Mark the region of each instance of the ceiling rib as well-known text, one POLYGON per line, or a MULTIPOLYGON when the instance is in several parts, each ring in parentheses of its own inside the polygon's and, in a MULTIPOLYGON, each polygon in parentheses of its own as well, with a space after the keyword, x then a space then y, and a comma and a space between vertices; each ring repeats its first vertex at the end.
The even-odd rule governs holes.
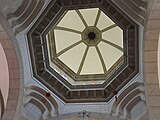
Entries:
POLYGON ((82 58, 82 61, 81 62, 78 70, 77 73, 78 74, 80 75, 82 68, 86 58, 89 48, 89 46, 87 46, 84 54, 82 58))

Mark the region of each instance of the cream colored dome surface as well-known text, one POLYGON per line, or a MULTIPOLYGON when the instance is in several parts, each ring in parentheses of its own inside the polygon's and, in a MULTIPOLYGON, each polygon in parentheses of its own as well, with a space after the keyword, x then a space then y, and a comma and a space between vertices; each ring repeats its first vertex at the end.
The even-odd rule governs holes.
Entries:
MULTIPOLYGON (((89 75, 106 74, 111 70, 113 66, 116 67, 120 66, 123 62, 123 30, 119 27, 105 14, 98 8, 88 8, 90 9, 69 10, 65 12, 63 16, 47 35, 47 39, 49 39, 48 46, 53 49, 48 49, 50 55, 54 54, 54 56, 49 58, 51 59, 50 66, 51 65, 54 69, 54 67, 51 62, 57 59, 58 59, 66 66, 76 74, 79 75, 89 75), (54 46, 53 48, 51 43, 53 42, 54 46), (52 60, 53 57, 54 60, 52 60), (54 52, 56 53, 51 53, 54 52)), ((87 78, 83 79, 87 81, 87 78)))

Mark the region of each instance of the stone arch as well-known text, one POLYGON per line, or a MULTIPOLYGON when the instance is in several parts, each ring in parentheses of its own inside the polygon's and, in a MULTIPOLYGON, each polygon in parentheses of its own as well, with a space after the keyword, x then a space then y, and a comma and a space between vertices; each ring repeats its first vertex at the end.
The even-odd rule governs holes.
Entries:
MULTIPOLYGON (((1 102, 0 100, 1 105, 0 106, 2 107, 1 111, 2 110, 1 112, 3 113, 6 106, 7 102, 9 87, 9 74, 7 61, 5 53, 1 43, 0 44, 0 69, 1 67, 0 72, 0 91, 1 93, 0 98, 1 102)), ((2 115, 1 113, 0 117, 2 115)))
POLYGON ((136 82, 134 83, 128 87, 127 86, 126 90, 121 93, 122 94, 118 96, 118 100, 113 103, 112 108, 111 114, 115 113, 118 106, 123 100, 124 98, 125 100, 125 98, 128 94, 133 93, 133 90, 134 92, 137 88, 139 90, 141 86, 142 88, 143 84, 144 83, 136 82))
POLYGON ((9 90, 7 103, 4 113, 2 117, 2 120, 8 119, 6 120, 11 120, 15 117, 14 116, 16 109, 18 101, 19 94, 20 82, 20 76, 19 71, 18 60, 16 54, 15 48, 13 46, 9 37, 7 33, 2 26, 1 24, 0 27, 0 42, 4 50, 6 57, 8 66, 9 76, 9 90))
POLYGON ((17 10, 6 15, 8 16, 6 18, 9 22, 11 27, 15 34, 16 34, 22 31, 29 26, 40 11, 43 6, 45 2, 45 0, 22 0, 20 5, 17 9, 17 10))
MULTIPOLYGON (((24 110, 25 106, 26 106, 31 103, 32 104, 36 106, 42 113, 43 119, 44 119, 48 118, 51 114, 50 115, 50 110, 48 109, 48 105, 43 104, 43 103, 39 98, 32 96, 28 95, 25 97, 25 101, 24 102, 22 112, 24 110), (34 104, 33 102, 34 100, 34 104)), ((22 113, 21 113, 22 115, 24 114, 22 113)))
POLYGON ((158 0, 151 0, 149 6, 150 7, 148 19, 146 26, 146 34, 144 44, 144 76, 146 84, 146 90, 147 102, 149 110, 150 118, 152 120, 156 120, 160 119, 160 90, 159 86, 160 86, 159 80, 158 69, 159 63, 160 65, 159 57, 158 53, 160 52, 158 48, 158 46, 160 46, 159 36, 160 30, 160 6, 160 1, 158 0))
MULTIPOLYGON (((137 96, 133 98, 130 102, 131 103, 126 106, 126 118, 130 118, 131 120, 131 113, 130 113, 134 106, 135 105, 141 101, 142 100, 140 96, 137 96)), ((125 110, 123 110, 123 115, 125 111, 125 110)))
POLYGON ((23 106, 24 106, 29 103, 29 101, 31 98, 34 99, 38 100, 40 103, 39 105, 44 106, 44 107, 46 111, 42 114, 45 114, 44 118, 47 117, 54 117, 58 115, 58 105, 53 96, 52 95, 49 97, 47 97, 45 96, 47 91, 46 91, 43 89, 37 86, 33 85, 29 87, 26 87, 25 90, 25 97, 23 102, 23 106), (46 113, 47 110, 47 115, 46 113))
POLYGON ((34 104, 38 109, 39 107, 39 111, 40 109, 43 114, 45 112, 45 108, 42 106, 41 105, 39 102, 34 99, 32 99, 28 102, 34 104))
MULTIPOLYGON (((31 89, 38 92, 43 96, 45 95, 46 91, 39 87, 35 86, 31 86, 30 89, 31 89)), ((51 102, 51 105, 52 103, 57 111, 59 108, 58 104, 57 103, 53 97, 51 97, 47 99, 51 102)))

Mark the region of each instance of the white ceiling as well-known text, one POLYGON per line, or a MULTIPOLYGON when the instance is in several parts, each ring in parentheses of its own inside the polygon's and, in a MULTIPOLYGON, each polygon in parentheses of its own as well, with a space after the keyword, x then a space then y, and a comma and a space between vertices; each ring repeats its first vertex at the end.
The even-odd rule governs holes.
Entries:
MULTIPOLYGON (((105 14, 98 8, 92 8, 88 9, 72 10, 67 11, 63 17, 54 29, 54 39, 56 50, 57 58, 59 59, 74 72, 79 75, 86 75, 105 74, 123 55, 123 30, 119 27, 105 14), (99 43, 95 45, 89 45, 83 42, 82 37, 82 35, 85 29, 90 28, 88 27, 93 27, 97 29, 98 30, 100 34, 98 40, 99 38, 99 43)), ((53 51, 48 51, 51 52, 53 51)))

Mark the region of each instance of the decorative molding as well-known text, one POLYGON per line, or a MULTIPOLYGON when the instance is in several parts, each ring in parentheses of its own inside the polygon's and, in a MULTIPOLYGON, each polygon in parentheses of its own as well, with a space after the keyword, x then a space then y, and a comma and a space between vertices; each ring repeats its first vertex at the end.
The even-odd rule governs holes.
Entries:
POLYGON ((22 109, 29 103, 31 103, 39 108, 43 115, 42 114, 43 118, 44 119, 54 117, 58 115, 58 105, 57 103, 52 96, 48 97, 45 96, 45 95, 47 91, 46 91, 41 88, 37 86, 32 86, 25 88, 25 92, 24 90, 25 95, 23 99, 23 102, 22 109))
POLYGON ((10 25, 14 32, 16 34, 22 31, 28 27, 40 11, 43 6, 45 2, 45 0, 23 0, 22 4, 17 9, 14 13, 9 13, 7 16, 7 20, 9 21, 10 25))
POLYGON ((79 0, 82 2, 75 1, 69 2, 68 0, 64 1, 56 0, 58 1, 51 1, 46 9, 28 33, 27 35, 28 37, 29 47, 30 51, 33 70, 34 77, 44 84, 52 91, 62 99, 66 102, 107 102, 113 97, 112 93, 115 89, 119 91, 126 84, 139 72, 139 59, 138 61, 139 56, 138 51, 139 53, 138 46, 138 25, 129 18, 119 9, 110 1, 105 0, 103 1, 86 1, 86 2, 79 0), (114 73, 111 79, 111 82, 108 86, 108 80, 102 85, 98 85, 74 86, 70 85, 65 79, 48 66, 48 57, 46 53, 46 49, 45 36, 55 23, 67 9, 75 9, 75 7, 78 8, 99 7, 118 25, 126 32, 124 39, 124 45, 127 51, 125 51, 125 56, 127 60, 125 61, 125 65, 121 67, 118 71, 120 73, 114 73), (99 90, 94 88, 101 88, 99 90), (78 90, 80 88, 83 90, 78 90))
MULTIPOLYGON (((130 112, 134 107, 136 105, 141 102, 143 102, 145 106, 143 107, 147 107, 146 103, 143 97, 145 96, 144 90, 144 86, 143 83, 138 82, 134 82, 136 83, 133 83, 129 86, 121 93, 118 96, 118 97, 117 101, 114 102, 112 106, 112 109, 110 114, 116 116, 118 116, 124 119, 133 119, 135 118, 131 118, 131 114, 130 112)), ((144 113, 147 113, 147 109, 146 111, 142 111, 142 115, 144 113)))
POLYGON ((17 102, 12 103, 12 101, 18 101, 19 94, 20 82, 20 78, 19 69, 18 60, 17 58, 15 49, 12 44, 8 35, 2 26, 0 24, 0 32, 3 34, 0 34, 0 41, 4 50, 6 57, 8 65, 9 75, 9 89, 7 105, 5 109, 4 113, 2 117, 2 120, 7 120, 5 119, 12 120, 13 118, 16 110, 17 104, 19 102, 17 102))
POLYGON ((147 1, 141 0, 117 0, 119 1, 115 0, 110 0, 112 1, 116 4, 114 5, 118 5, 116 6, 118 7, 127 15, 131 18, 133 19, 138 23, 144 26, 145 24, 146 15, 147 11, 147 1))

